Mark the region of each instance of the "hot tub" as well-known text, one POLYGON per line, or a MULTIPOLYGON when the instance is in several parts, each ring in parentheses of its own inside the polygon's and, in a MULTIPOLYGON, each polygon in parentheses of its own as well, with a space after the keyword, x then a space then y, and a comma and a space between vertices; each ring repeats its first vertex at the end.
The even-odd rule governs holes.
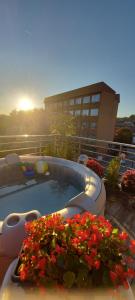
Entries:
MULTIPOLYGON (((64 217, 72 217, 74 214, 81 213, 87 210, 99 215, 104 214, 104 210, 106 197, 104 185, 102 181, 93 171, 82 165, 74 162, 59 158, 34 156, 26 155, 28 156, 21 156, 20 160, 24 162, 30 162, 34 163, 40 159, 45 160, 48 164, 50 176, 42 176, 41 181, 36 181, 36 178, 20 184, 0 187, 0 262, 3 266, 3 275, 7 267, 12 260, 17 257, 21 247, 22 241, 25 236, 24 226, 25 222, 40 217, 38 216, 58 212, 64 217)), ((4 173, 4 168, 7 164, 6 159, 0 159, 0 167, 4 173)), ((10 167, 10 173, 12 170, 13 164, 10 167)))

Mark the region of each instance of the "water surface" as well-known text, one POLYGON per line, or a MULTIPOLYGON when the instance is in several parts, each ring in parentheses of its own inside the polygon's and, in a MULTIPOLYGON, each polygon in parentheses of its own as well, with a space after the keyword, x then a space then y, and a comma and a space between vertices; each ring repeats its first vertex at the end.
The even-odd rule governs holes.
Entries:
MULTIPOLYGON (((19 190, 19 187, 15 188, 12 187, 12 193, 5 196, 5 191, 2 192, 3 189, 0 189, 0 219, 4 219, 8 214, 15 212, 26 212, 30 210, 37 210, 43 215, 51 213, 64 208, 65 204, 73 197, 81 192, 81 188, 75 186, 71 184, 65 182, 61 182, 54 180, 49 180, 46 182, 44 182, 25 187, 21 185, 21 190, 19 190)), ((9 187, 5 187, 7 193, 11 191, 9 187)))

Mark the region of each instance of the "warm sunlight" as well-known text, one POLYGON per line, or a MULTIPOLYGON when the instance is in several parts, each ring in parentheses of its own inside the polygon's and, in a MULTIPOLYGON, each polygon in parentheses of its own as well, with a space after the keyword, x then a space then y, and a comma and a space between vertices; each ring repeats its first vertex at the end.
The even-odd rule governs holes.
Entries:
POLYGON ((34 107, 34 105, 31 99, 27 98, 24 98, 20 99, 20 100, 18 104, 17 110, 24 110, 22 111, 32 110, 34 107))

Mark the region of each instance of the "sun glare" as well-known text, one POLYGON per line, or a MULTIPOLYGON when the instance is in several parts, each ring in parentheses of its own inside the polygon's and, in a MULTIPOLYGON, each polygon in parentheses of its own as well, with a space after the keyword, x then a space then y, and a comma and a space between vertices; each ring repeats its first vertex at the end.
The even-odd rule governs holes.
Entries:
POLYGON ((34 108, 34 104, 33 104, 32 100, 31 100, 28 98, 24 98, 20 100, 18 104, 17 110, 24 110, 22 111, 32 110, 34 108))

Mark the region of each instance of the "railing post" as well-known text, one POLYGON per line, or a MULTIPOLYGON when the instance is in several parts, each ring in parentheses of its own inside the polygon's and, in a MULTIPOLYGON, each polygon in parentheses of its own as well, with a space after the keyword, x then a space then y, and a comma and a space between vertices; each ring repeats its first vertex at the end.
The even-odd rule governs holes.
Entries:
POLYGON ((55 156, 57 153, 57 141, 58 143, 57 135, 54 136, 54 142, 53 140, 54 146, 53 144, 55 156))
POLYGON ((78 146, 79 150, 79 156, 81 153, 81 141, 79 139, 79 148, 78 146))
POLYGON ((120 153, 122 153, 122 145, 120 143, 120 153))
POLYGON ((40 156, 42 156, 42 142, 40 140, 40 150, 39 153, 40 151, 40 156))

